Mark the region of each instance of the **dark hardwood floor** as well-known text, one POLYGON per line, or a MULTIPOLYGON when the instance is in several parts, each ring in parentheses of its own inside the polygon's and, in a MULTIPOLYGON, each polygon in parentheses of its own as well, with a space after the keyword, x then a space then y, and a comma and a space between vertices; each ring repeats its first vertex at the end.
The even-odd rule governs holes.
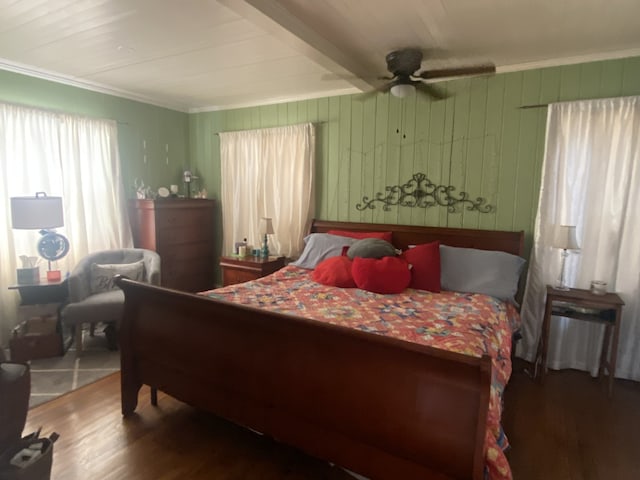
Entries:
POLYGON ((606 381, 592 378, 587 372, 571 370, 555 371, 549 370, 542 385, 531 380, 524 370, 524 362, 516 360, 514 371, 505 395, 505 408, 503 414, 503 425, 511 444, 508 456, 515 480, 629 480, 640 479, 640 383, 616 379, 612 399, 607 396, 606 381))
MULTIPOLYGON (((43 425, 43 435, 56 430, 61 435, 55 446, 52 478, 56 480, 93 479, 217 479, 304 480, 311 479, 341 480, 352 478, 339 469, 210 415, 195 410, 160 393, 158 409, 150 406, 147 388, 143 388, 137 414, 125 420, 120 416, 119 373, 29 410, 26 434, 43 425)), ((583 372, 568 371, 548 373, 544 385, 534 383, 518 364, 505 396, 504 426, 512 446, 508 455, 516 480, 640 480, 640 383, 616 380, 613 399, 607 397, 604 384, 583 372)))

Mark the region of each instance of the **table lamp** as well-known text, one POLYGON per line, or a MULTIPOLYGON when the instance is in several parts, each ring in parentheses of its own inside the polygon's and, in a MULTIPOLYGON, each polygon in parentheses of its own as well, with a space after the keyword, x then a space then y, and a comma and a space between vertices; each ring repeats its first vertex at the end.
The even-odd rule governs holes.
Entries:
POLYGON ((271 218, 266 218, 264 217, 260 219, 259 230, 262 235, 263 233, 263 240, 261 254, 263 258, 268 258, 269 254, 268 239, 267 235, 274 234, 274 231, 271 218))
POLYGON ((49 197, 43 192, 37 192, 34 197, 11 197, 11 206, 12 228, 17 229, 35 229, 40 230, 41 237, 37 244, 38 253, 48 261, 47 281, 58 281, 62 278, 60 270, 51 270, 51 262, 62 258, 69 252, 69 243, 67 238, 51 229, 63 226, 62 197, 49 197))
POLYGON ((576 236, 576 226, 559 225, 555 227, 552 245, 555 248, 561 249, 561 268, 558 282, 555 287, 560 290, 570 290, 566 282, 565 273, 565 263, 570 250, 576 251, 580 249, 576 236))

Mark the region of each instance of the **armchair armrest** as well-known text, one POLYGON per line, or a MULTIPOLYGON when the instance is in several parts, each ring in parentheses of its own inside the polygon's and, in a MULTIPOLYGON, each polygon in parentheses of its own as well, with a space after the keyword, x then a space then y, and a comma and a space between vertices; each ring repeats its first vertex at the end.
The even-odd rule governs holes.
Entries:
POLYGON ((160 255, 153 251, 145 251, 143 258, 145 266, 146 279, 147 283, 155 285, 160 285, 161 279, 161 260, 160 255))
POLYGON ((91 294, 90 287, 90 273, 91 259, 83 259, 78 263, 69 276, 67 280, 68 286, 68 302, 73 303, 80 302, 86 298, 91 294))

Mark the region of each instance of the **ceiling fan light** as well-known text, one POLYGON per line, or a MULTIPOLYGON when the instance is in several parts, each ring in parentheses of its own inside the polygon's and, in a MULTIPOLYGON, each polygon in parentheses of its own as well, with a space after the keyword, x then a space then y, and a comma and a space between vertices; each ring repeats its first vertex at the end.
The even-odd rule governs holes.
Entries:
POLYGON ((399 98, 403 98, 409 95, 415 91, 415 87, 410 84, 396 84, 391 87, 390 91, 392 95, 399 98))

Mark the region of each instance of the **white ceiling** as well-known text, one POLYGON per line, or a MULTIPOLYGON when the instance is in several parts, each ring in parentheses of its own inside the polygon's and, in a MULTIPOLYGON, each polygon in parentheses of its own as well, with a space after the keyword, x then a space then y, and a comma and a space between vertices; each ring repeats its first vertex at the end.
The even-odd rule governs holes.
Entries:
POLYGON ((255 105, 365 91, 378 85, 377 77, 386 74, 385 54, 395 49, 409 46, 422 48, 427 53, 422 68, 460 66, 491 61, 500 72, 593 60, 640 55, 640 0, 229 0, 0 0, 0 68, 70 84, 184 111, 200 111, 255 105))

